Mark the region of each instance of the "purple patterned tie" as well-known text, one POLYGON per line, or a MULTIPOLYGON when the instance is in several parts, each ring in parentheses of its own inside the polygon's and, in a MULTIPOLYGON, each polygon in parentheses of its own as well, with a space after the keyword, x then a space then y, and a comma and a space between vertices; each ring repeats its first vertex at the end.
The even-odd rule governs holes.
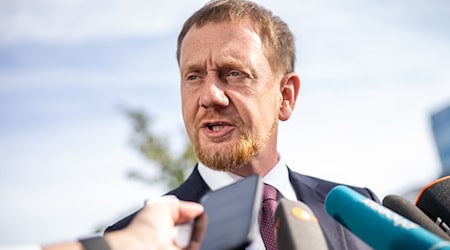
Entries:
POLYGON ((278 249, 277 245, 277 241, 275 236, 274 219, 274 214, 276 209, 277 203, 277 190, 273 187, 267 184, 264 184, 263 198, 262 205, 262 210, 260 216, 260 232, 265 246, 267 250, 276 250, 278 249))

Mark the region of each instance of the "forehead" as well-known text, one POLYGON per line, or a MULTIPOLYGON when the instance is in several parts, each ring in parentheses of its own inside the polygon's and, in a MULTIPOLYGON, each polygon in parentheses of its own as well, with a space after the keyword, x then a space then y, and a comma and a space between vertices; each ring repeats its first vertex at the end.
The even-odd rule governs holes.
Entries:
POLYGON ((208 23, 200 27, 194 26, 188 31, 181 45, 180 52, 180 65, 181 65, 208 57, 213 58, 227 58, 231 57, 237 59, 241 59, 249 57, 264 56, 263 49, 263 45, 258 34, 252 26, 246 23, 240 22, 220 22, 218 23, 208 23))

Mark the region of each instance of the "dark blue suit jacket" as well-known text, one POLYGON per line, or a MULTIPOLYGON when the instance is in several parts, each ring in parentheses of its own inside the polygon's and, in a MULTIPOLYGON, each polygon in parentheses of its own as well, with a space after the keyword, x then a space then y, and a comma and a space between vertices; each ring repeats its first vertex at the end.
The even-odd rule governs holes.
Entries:
MULTIPOLYGON (((326 213, 324 203, 325 198, 328 192, 334 187, 339 184, 300 174, 289 170, 289 178, 298 199, 308 205, 318 219, 324 234, 332 249, 345 249, 349 250, 372 249, 355 236, 326 213)), ((177 188, 167 193, 177 196, 181 200, 199 202, 202 196, 211 190, 210 189, 200 175, 196 166, 193 171, 186 181, 177 188)), ((106 229, 106 232, 122 229, 129 224, 137 212, 124 218, 106 229)), ((361 188, 350 186, 349 187, 373 200, 380 202, 375 194, 370 190, 366 188, 361 188)))

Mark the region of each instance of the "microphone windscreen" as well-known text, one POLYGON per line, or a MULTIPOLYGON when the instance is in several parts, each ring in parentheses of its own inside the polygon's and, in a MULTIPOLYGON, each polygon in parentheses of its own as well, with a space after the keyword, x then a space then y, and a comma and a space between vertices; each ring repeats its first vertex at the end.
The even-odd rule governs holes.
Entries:
POLYGON ((397 195, 387 195, 382 202, 383 206, 384 206, 401 215, 424 228, 446 240, 450 241, 450 236, 446 233, 436 224, 420 209, 411 202, 401 196, 397 195))
POLYGON ((309 207, 305 204, 299 201, 293 201, 282 198, 279 202, 275 214, 275 225, 278 245, 278 249, 301 250, 308 250, 312 249, 317 250, 327 250, 328 248, 326 241, 317 219, 309 207))
POLYGON ((416 206, 418 207, 446 232, 450 236, 450 176, 446 176, 432 182, 423 188, 419 194, 416 200, 416 206))
POLYGON ((353 190, 348 187, 340 185, 332 189, 327 196, 325 202, 325 206, 327 213, 365 242, 370 246, 378 250, 415 249, 450 249, 450 242, 446 241, 396 213, 353 190))

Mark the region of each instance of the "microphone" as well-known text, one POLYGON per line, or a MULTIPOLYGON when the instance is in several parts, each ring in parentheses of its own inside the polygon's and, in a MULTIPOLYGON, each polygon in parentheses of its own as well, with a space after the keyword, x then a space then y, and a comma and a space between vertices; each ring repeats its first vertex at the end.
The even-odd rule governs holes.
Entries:
POLYGON ((201 198, 200 203, 204 206, 204 210, 207 217, 206 230, 201 243, 200 250, 208 250, 243 249, 252 243, 257 234, 256 222, 262 199, 263 191, 263 183, 262 178, 258 174, 254 174, 224 187, 210 192, 206 194, 201 198))
POLYGON ((423 188, 419 194, 416 200, 416 206, 420 208, 427 216, 437 224, 450 236, 450 176, 446 176, 432 182, 423 188))
POLYGON ((383 206, 388 208, 410 220, 426 229, 440 237, 450 242, 450 236, 446 233, 436 224, 420 209, 411 202, 401 196, 397 195, 387 195, 382 202, 383 206))
POLYGON ((303 250, 308 250, 312 249, 317 250, 327 250, 328 248, 326 241, 317 219, 309 207, 305 204, 299 201, 293 201, 282 198, 279 202, 275 214, 275 230, 276 232, 278 249, 303 250))
POLYGON ((414 223, 370 199, 343 185, 339 185, 332 189, 327 196, 325 202, 325 208, 328 214, 373 248, 379 250, 414 249, 418 250, 427 249, 439 250, 450 249, 450 243, 437 236, 414 223))

